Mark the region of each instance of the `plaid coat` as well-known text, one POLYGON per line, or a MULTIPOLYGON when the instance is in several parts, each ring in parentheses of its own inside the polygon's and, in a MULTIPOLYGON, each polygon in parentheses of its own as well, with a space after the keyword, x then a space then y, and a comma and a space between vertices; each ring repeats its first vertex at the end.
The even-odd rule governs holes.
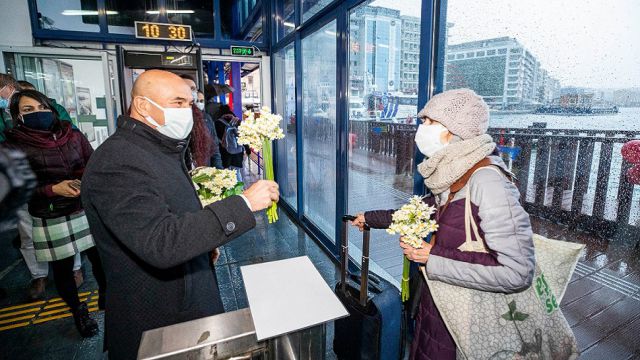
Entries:
POLYGON ((5 145, 10 148, 17 149, 25 153, 32 169, 36 174, 38 184, 29 204, 29 212, 33 217, 33 238, 37 261, 54 261, 67 258, 94 246, 86 217, 83 212, 80 198, 69 198, 56 195, 52 189, 54 185, 64 180, 81 179, 88 160, 93 151, 87 139, 67 121, 59 122, 53 131, 41 131, 28 128, 20 123, 14 128, 6 132, 7 138, 5 145))

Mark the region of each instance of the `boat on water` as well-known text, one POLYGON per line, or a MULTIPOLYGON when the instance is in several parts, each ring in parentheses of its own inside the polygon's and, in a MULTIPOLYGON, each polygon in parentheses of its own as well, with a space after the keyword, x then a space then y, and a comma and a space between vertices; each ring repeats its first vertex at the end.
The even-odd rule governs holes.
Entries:
POLYGON ((593 100, 593 94, 567 94, 559 97, 550 104, 538 107, 534 113, 539 114, 566 115, 576 116, 577 115, 603 115, 616 114, 620 111, 617 106, 602 100, 593 100))
POLYGON ((582 107, 573 107, 551 106, 544 106, 540 107, 535 110, 534 114, 562 115, 572 116, 589 115, 602 115, 617 114, 619 111, 618 107, 614 105, 615 106, 604 106, 582 107))

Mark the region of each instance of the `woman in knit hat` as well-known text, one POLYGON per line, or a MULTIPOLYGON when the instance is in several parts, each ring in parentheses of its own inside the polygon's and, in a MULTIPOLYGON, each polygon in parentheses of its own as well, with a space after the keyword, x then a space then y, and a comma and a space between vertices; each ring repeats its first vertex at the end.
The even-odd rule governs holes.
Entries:
MULTIPOLYGON (((415 249, 401 242, 401 249, 408 259, 426 267, 425 271, 430 280, 436 280, 463 287, 492 292, 511 293, 522 291, 531 285, 535 269, 535 259, 530 220, 519 201, 520 195, 505 164, 496 152, 496 145, 487 133, 489 110, 483 99, 470 89, 455 89, 435 95, 417 115, 423 121, 416 132, 415 143, 427 159, 417 167, 433 196, 425 198, 426 202, 439 208, 435 216, 440 227, 431 243, 423 242, 421 249, 415 249), (484 245, 480 248, 468 246, 465 224, 465 201, 468 196, 470 200, 471 215, 479 230, 470 236, 484 245)), ((434 359, 443 360, 456 358, 456 345, 437 308, 427 286, 422 286, 414 339, 411 348, 411 359, 434 359)), ((391 224, 393 209, 361 213, 353 224, 361 229, 365 223, 374 228, 386 228, 391 224)))

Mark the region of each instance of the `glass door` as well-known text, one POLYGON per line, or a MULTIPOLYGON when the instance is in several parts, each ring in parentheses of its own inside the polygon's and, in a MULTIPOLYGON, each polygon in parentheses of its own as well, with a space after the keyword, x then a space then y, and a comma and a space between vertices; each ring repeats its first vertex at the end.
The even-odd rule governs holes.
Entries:
MULTIPOLYGON (((421 18, 414 16, 421 13, 422 0, 407 0, 394 3, 382 0, 366 2, 350 11, 349 16, 348 141, 348 213, 357 213, 370 210, 399 208, 413 195, 413 174, 416 168, 413 162, 418 96, 418 77, 421 18)), ((398 281, 401 277, 403 256, 396 235, 390 235, 382 230, 373 230, 370 258, 398 281)), ((355 228, 351 228, 349 239, 356 248, 362 248, 361 237, 355 228)))
POLYGON ((305 217, 322 231, 331 241, 335 241, 336 205, 336 174, 337 170, 336 151, 337 66, 336 62, 337 44, 337 22, 334 20, 314 33, 302 39, 302 116, 303 174, 302 178, 304 190, 303 197, 303 212, 305 217))
POLYGON ((52 52, 48 49, 28 48, 17 51, 2 51, 7 73, 11 75, 17 80, 29 82, 37 90, 43 93, 66 111, 72 122, 87 138, 96 149, 115 130, 115 98, 112 90, 108 59, 106 53, 97 53, 81 54, 77 51, 69 52, 52 52))

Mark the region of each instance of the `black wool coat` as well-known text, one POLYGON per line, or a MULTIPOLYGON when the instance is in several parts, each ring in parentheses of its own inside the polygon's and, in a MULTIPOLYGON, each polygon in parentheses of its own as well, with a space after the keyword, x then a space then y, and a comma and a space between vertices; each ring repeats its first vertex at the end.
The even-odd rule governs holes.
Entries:
POLYGON ((242 197, 234 196, 202 208, 184 162, 187 141, 170 139, 135 119, 121 116, 117 131, 94 152, 86 168, 83 179, 82 199, 92 232, 102 260, 107 280, 105 319, 105 346, 111 359, 135 359, 143 331, 216 314, 224 311, 215 275, 210 266, 208 252, 253 228, 256 220, 242 197))

